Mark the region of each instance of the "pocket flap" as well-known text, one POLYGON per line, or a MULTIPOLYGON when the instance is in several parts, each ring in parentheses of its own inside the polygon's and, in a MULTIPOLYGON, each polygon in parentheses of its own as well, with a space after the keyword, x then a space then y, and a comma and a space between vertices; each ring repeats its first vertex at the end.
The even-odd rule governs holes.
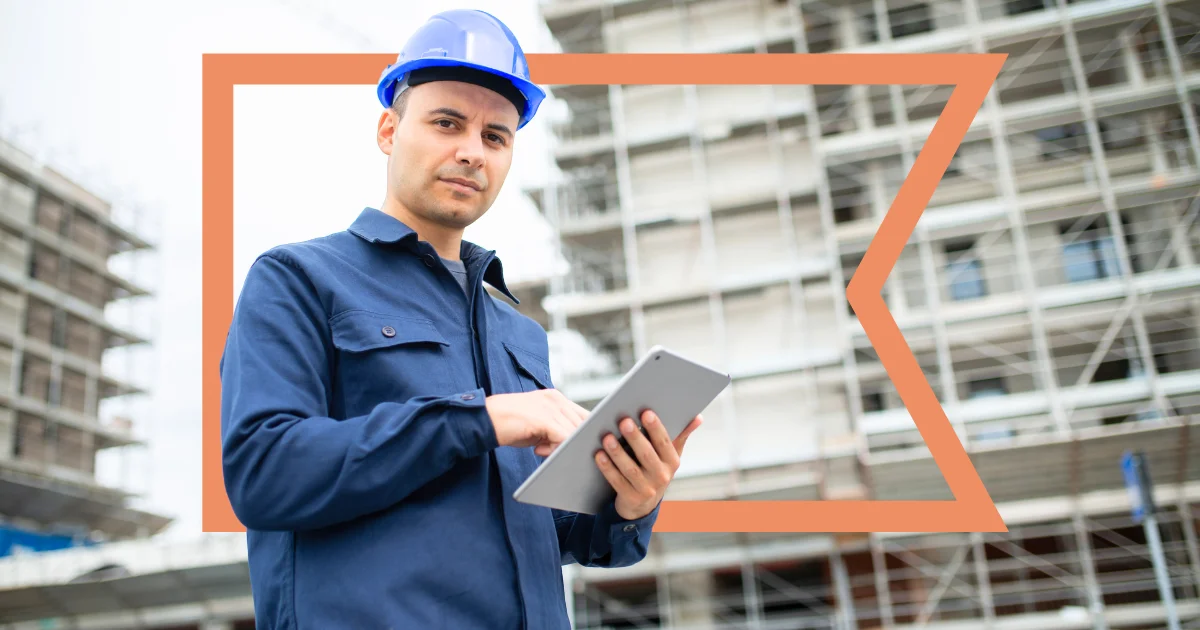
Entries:
POLYGON ((531 352, 505 342, 504 346, 518 368, 537 383, 540 388, 551 389, 552 385, 548 361, 531 352))
POLYGON ((429 319, 408 316, 381 314, 368 311, 356 310, 341 313, 330 322, 334 346, 344 351, 357 352, 404 344, 429 343, 449 346, 448 342, 429 319))

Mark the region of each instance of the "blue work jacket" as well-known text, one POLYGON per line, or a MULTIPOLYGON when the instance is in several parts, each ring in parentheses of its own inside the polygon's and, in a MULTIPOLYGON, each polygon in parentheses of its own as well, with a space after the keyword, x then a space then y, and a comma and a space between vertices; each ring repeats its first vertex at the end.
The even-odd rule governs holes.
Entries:
POLYGON ((635 522, 622 519, 611 505, 596 517, 514 502, 512 494, 542 460, 529 448, 500 447, 484 401, 488 395, 551 388, 547 336, 538 324, 483 288, 485 281, 514 302, 495 252, 464 241, 460 252, 470 281, 466 294, 430 245, 400 220, 367 207, 346 231, 271 249, 254 260, 239 296, 220 364, 223 474, 233 511, 247 529, 250 577, 259 629, 561 630, 569 627, 561 567, 570 563, 602 567, 630 566, 645 557, 658 510, 635 522))

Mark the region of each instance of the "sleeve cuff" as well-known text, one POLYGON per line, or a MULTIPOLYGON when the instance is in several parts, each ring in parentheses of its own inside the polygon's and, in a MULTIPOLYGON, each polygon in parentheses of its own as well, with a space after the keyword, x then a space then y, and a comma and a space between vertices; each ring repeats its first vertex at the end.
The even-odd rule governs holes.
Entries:
POLYGON ((615 503, 609 503, 600 517, 608 527, 610 535, 615 539, 624 538, 639 538, 650 534, 656 521, 661 503, 654 508, 649 514, 637 519, 625 519, 618 514, 615 509, 615 503))
POLYGON ((481 454, 498 447, 498 440, 493 422, 487 410, 485 393, 482 387, 450 396, 445 399, 450 406, 468 412, 452 414, 450 420, 465 449, 473 455, 481 454))

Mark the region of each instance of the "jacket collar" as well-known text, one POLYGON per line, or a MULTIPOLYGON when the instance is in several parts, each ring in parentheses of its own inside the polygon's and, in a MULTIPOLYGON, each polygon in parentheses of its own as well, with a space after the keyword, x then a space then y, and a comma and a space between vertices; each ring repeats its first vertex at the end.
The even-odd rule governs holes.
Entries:
MULTIPOLYGON (((353 234, 371 243, 401 244, 415 252, 419 252, 419 241, 416 232, 400 220, 375 208, 366 207, 347 230, 353 234)), ((483 280, 497 289, 516 304, 521 303, 508 289, 504 278, 502 261, 495 255, 495 250, 487 250, 471 242, 463 240, 460 249, 460 257, 468 267, 485 259, 489 260, 483 274, 483 280)))

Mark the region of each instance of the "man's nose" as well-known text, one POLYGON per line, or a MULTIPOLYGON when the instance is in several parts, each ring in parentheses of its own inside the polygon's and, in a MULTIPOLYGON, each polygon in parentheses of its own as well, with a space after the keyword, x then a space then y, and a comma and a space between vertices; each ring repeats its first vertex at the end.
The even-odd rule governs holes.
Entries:
POLYGON ((485 156, 482 139, 475 137, 473 138, 469 137, 464 139, 459 145, 457 157, 460 164, 477 168, 481 168, 484 163, 484 156, 485 156))

